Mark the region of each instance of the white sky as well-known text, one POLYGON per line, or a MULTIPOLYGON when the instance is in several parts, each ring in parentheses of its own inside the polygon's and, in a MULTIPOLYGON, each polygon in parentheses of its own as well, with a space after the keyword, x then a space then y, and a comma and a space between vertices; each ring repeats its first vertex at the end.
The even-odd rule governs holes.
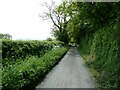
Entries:
MULTIPOLYGON (((12 35, 13 40, 14 39, 36 39, 43 40, 49 38, 47 37, 51 37, 51 33, 50 35, 51 29, 49 28, 52 28, 52 22, 48 21, 42 21, 39 16, 41 11, 45 9, 46 8, 41 7, 42 2, 50 2, 50 0, 0 0, 0 33, 7 33, 11 35, 12 35)), ((58 3, 62 0, 56 0, 57 2, 55 3, 58 3)))

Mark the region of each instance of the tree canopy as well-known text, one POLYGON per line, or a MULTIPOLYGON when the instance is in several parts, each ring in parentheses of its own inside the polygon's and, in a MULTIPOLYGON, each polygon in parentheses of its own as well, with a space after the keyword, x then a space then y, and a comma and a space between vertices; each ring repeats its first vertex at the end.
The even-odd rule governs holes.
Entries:
POLYGON ((9 34, 4 34, 0 33, 0 39, 12 39, 12 36, 9 34))
POLYGON ((79 43, 81 39, 81 38, 86 36, 91 35, 98 30, 98 29, 107 25, 111 22, 118 22, 120 18, 120 3, 112 2, 106 2, 108 3, 103 2, 97 3, 99 2, 74 2, 70 1, 68 2, 63 2, 58 6, 56 8, 53 1, 51 5, 46 4, 46 8, 47 7, 49 12, 45 13, 45 15, 43 16, 50 18, 54 25, 53 28, 53 34, 57 39, 66 43, 73 42, 79 43))

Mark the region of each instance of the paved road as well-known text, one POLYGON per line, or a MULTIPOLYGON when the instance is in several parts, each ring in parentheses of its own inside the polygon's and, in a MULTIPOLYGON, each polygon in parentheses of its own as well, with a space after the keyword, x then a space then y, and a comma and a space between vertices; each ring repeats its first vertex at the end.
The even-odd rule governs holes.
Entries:
POLYGON ((79 53, 76 48, 71 48, 64 57, 59 63, 59 64, 55 66, 51 72, 47 75, 43 82, 39 84, 36 88, 36 90, 39 88, 95 88, 95 83, 92 76, 91 75, 86 65, 82 59, 79 53))

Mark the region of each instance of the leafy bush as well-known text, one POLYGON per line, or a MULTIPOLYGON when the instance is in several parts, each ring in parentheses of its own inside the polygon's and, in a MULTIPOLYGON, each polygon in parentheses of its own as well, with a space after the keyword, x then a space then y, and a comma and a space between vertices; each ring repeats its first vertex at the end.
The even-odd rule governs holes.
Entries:
POLYGON ((2 40, 2 49, 3 53, 2 51, 3 65, 4 65, 9 61, 13 61, 13 62, 17 60, 15 59, 19 60, 17 59, 21 58, 23 59, 27 57, 25 56, 30 56, 32 55, 40 57, 41 56, 47 52, 48 51, 53 49, 55 45, 56 46, 62 46, 64 43, 57 41, 48 41, 50 42, 46 41, 40 41, 34 40, 28 41, 24 41, 20 40, 22 41, 15 40, 17 41, 13 40, 2 40))
POLYGON ((20 64, 18 63, 13 65, 9 67, 5 66, 2 69, 2 85, 4 90, 17 90, 22 89, 26 90, 27 87, 27 90, 29 86, 29 90, 33 85, 33 87, 38 83, 36 82, 42 80, 44 76, 45 76, 47 72, 51 70, 51 69, 60 59, 67 51, 67 48, 57 48, 57 49, 50 51, 42 56, 42 57, 39 58, 34 56, 29 57, 21 63, 20 64))
POLYGON ((15 59, 21 57, 25 57, 27 55, 40 55, 40 51, 43 52, 41 51, 45 52, 43 50, 51 49, 52 47, 52 45, 48 43, 35 41, 17 41, 7 40, 3 40, 2 42, 2 46, 3 54, 2 52, 3 59, 8 58, 14 58, 15 59))

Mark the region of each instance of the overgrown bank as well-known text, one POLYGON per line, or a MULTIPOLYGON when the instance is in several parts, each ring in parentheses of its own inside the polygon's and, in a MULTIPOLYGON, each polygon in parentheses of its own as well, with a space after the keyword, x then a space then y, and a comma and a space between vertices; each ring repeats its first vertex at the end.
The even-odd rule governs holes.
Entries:
POLYGON ((83 57, 86 61, 87 64, 89 65, 90 69, 97 81, 98 87, 107 88, 119 88, 120 84, 120 52, 120 32, 120 28, 118 23, 112 23, 107 26, 102 28, 101 28, 97 31, 91 36, 87 36, 82 39, 80 43, 80 51, 83 57))

